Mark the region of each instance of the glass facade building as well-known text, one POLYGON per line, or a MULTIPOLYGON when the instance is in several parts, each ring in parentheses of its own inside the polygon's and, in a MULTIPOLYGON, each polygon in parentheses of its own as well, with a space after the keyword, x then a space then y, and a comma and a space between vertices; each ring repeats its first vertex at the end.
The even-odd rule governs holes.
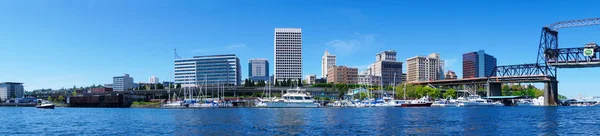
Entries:
POLYGON ((269 81, 270 76, 269 75, 269 64, 267 59, 250 59, 248 63, 248 78, 254 81, 261 81, 259 80, 265 81, 269 81))
POLYGON ((485 53, 484 50, 480 50, 476 52, 471 52, 463 54, 463 78, 472 78, 483 77, 487 77, 491 75, 494 76, 496 75, 493 71, 497 64, 497 59, 494 57, 490 55, 485 53))
POLYGON ((191 58, 176 59, 175 61, 174 74, 175 84, 180 84, 184 87, 189 87, 202 86, 206 82, 207 86, 216 86, 220 85, 233 86, 237 86, 241 84, 241 68, 240 64, 239 59, 235 54, 227 54, 223 55, 196 56, 191 58))
POLYGON ((23 83, 9 82, 2 82, 4 83, 0 83, 0 101, 4 101, 11 98, 24 98, 24 90, 23 83))

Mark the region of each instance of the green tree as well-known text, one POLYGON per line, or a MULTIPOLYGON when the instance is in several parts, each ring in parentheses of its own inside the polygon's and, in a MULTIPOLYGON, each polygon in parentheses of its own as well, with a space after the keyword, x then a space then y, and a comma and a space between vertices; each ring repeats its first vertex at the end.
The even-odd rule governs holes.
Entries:
POLYGON ((156 87, 157 85, 157 89, 164 89, 164 85, 160 83, 157 83, 156 87))
POLYGON ((359 99, 362 100, 363 100, 368 97, 368 93, 366 92, 360 92, 359 95, 359 99))
POLYGON ((73 91, 72 94, 72 96, 77 96, 78 93, 75 91, 73 91))
POLYGON ((149 91, 150 90, 154 90, 155 88, 155 86, 154 85, 150 85, 149 91))
POLYGON ((439 98, 441 94, 441 91, 439 89, 428 87, 426 87, 428 91, 428 95, 432 98, 439 98))
POLYGON ((569 99, 567 97, 559 94, 558 97, 558 99, 569 99))
POLYGON ((443 98, 446 98, 451 97, 449 98, 456 99, 457 97, 457 91, 454 89, 449 89, 443 94, 443 98))
POLYGON ((53 101, 52 97, 50 96, 48 96, 47 101, 53 101))
POLYGON ((64 98, 61 94, 57 99, 58 102, 63 102, 64 100, 64 98))
POLYGON ((176 89, 180 89, 181 88, 181 84, 177 84, 176 87, 176 89))

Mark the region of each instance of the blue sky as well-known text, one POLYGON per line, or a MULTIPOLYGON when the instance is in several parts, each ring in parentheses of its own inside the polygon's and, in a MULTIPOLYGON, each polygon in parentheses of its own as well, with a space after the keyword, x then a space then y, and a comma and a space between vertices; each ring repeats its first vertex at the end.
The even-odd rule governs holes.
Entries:
MULTIPOLYGON (((24 82, 26 90, 67 87, 111 83, 112 77, 127 73, 134 77, 135 82, 147 82, 149 77, 153 75, 165 81, 173 66, 173 48, 177 49, 181 57, 229 53, 235 53, 241 59, 244 79, 247 75, 247 61, 251 58, 266 58, 273 61, 273 32, 275 27, 298 27, 303 29, 303 74, 320 74, 320 58, 326 49, 338 56, 338 64, 364 69, 375 60, 374 55, 384 50, 397 50, 399 60, 404 62, 406 58, 438 52, 447 64, 446 70, 454 70, 461 76, 462 54, 482 49, 498 58, 498 65, 535 63, 541 28, 545 25, 560 21, 598 17, 598 1, 388 1, 196 1, 189 0, 175 1, 112 1, 35 1, 0 1, 0 81, 24 82)), ((600 76, 600 68, 582 69, 559 69, 559 93, 573 98, 581 94, 588 96, 600 94, 595 78, 600 76)), ((560 29, 560 47, 578 47, 590 42, 600 42, 599 26, 560 29)))

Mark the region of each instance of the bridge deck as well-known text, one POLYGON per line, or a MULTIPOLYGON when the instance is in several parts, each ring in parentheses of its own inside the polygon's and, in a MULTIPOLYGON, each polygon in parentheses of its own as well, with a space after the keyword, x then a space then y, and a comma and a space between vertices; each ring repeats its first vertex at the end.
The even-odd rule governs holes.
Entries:
POLYGON ((447 80, 425 81, 409 82, 409 84, 414 84, 425 85, 429 84, 434 85, 456 85, 477 84, 484 84, 488 83, 488 81, 492 83, 526 83, 545 82, 552 81, 553 77, 548 76, 544 75, 532 75, 530 76, 510 76, 498 77, 494 77, 486 78, 488 77, 478 78, 467 78, 465 79, 447 80))

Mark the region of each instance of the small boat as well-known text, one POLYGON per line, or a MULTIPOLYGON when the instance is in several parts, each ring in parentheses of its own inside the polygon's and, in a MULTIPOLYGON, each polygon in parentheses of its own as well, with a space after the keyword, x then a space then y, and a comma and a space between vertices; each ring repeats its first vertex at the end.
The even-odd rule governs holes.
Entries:
POLYGON ((174 101, 176 102, 172 102, 164 104, 161 105, 161 108, 185 108, 188 106, 182 101, 174 101))
POLYGON ((426 97, 421 98, 417 100, 410 101, 407 103, 402 104, 399 106, 394 106, 397 107, 432 107, 430 106, 434 103, 429 100, 429 97, 426 96, 426 97))
POLYGON ((52 103, 48 101, 41 101, 43 102, 39 105, 36 105, 36 108, 53 109, 55 108, 55 105, 52 103))
POLYGON ((458 102, 457 104, 456 100, 451 99, 449 100, 443 100, 432 102, 434 103, 430 106, 435 107, 456 107, 458 106, 458 102))

